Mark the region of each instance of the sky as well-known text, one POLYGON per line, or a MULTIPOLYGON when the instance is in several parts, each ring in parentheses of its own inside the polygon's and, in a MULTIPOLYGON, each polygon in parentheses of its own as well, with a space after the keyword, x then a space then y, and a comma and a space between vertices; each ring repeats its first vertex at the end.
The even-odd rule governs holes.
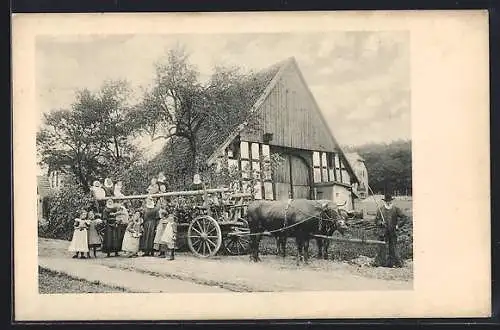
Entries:
MULTIPOLYGON (((143 88, 151 84, 154 76, 154 63, 176 44, 182 44, 191 55, 191 62, 197 66, 202 82, 209 77, 215 65, 235 65, 247 70, 260 70, 292 56, 296 59, 306 81, 338 142, 342 145, 360 145, 373 142, 387 142, 400 139, 411 139, 410 122, 410 90, 409 33, 404 31, 372 32, 356 32, 335 31, 324 33, 252 34, 182 35, 177 34, 163 35, 97 35, 41 36, 37 38, 36 51, 36 91, 41 123, 41 114, 56 109, 69 108, 75 97, 75 90, 86 88, 97 91, 105 79, 126 79, 137 93, 143 88)), ((142 143, 152 155, 160 149, 159 143, 151 146, 149 140, 142 143)))

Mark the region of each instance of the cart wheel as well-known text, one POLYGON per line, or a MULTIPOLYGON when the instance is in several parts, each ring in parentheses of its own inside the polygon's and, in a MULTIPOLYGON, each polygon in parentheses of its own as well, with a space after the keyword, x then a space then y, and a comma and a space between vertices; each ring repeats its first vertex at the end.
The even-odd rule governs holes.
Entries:
POLYGON ((246 234, 250 233, 247 221, 241 218, 237 220, 241 225, 234 226, 230 232, 223 240, 224 247, 226 252, 231 255, 239 255, 247 253, 249 246, 250 238, 246 234), (230 234, 241 234, 242 235, 232 235, 230 234))
POLYGON ((215 255, 220 248, 222 241, 222 236, 220 227, 216 220, 207 215, 203 215, 194 219, 189 226, 187 236, 188 245, 192 253, 199 257, 210 257, 215 255))

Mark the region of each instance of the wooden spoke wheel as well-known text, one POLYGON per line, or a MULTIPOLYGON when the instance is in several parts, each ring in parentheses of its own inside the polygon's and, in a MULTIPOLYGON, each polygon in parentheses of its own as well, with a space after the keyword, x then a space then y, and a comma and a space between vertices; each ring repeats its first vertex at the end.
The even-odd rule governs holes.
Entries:
POLYGON ((228 235, 224 238, 223 242, 225 250, 228 254, 233 255, 239 255, 247 253, 249 248, 250 242, 250 236, 246 235, 250 233, 247 220, 242 219, 238 219, 239 224, 232 227, 228 235))
POLYGON ((199 257, 210 257, 215 255, 219 250, 222 243, 222 235, 220 226, 215 219, 207 215, 203 215, 194 219, 190 224, 188 229, 187 238, 188 246, 192 253, 199 257))

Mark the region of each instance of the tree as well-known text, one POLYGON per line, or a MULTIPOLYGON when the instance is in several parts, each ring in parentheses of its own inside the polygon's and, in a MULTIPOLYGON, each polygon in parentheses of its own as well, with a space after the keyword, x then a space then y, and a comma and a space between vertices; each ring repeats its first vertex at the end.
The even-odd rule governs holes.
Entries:
POLYGON ((396 192, 412 194, 412 168, 411 145, 411 141, 395 141, 390 143, 376 144, 368 144, 356 147, 352 146, 344 148, 347 151, 353 151, 358 153, 365 161, 369 177, 369 185, 375 193, 383 193, 387 191, 392 193, 396 192))
POLYGON ((198 145, 197 134, 206 117, 208 105, 204 92, 204 88, 198 81, 198 73, 196 67, 189 63, 189 56, 183 47, 179 46, 167 52, 165 57, 156 63, 156 75, 153 86, 150 90, 146 91, 142 102, 134 113, 135 122, 155 140, 160 139, 170 140, 175 137, 185 139, 188 143, 190 159, 186 163, 196 166, 197 162, 196 156, 198 145))
POLYGON ((122 81, 106 81, 98 92, 93 93, 87 89, 76 91, 76 100, 72 105, 70 110, 62 109, 44 114, 42 129, 37 134, 36 142, 41 164, 47 165, 50 170, 58 169, 72 174, 84 190, 89 192, 89 185, 92 180, 103 176, 114 175, 122 170, 137 157, 136 150, 129 141, 129 137, 134 133, 134 126, 129 124, 129 119, 131 106, 127 102, 130 90, 126 82, 122 81))

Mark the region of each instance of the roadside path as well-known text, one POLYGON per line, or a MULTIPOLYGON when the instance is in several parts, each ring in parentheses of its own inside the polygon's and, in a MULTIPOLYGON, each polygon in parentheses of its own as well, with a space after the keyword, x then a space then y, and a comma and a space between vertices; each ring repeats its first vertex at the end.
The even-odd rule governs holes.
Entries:
MULTIPOLYGON (((218 256, 207 259, 197 258, 188 253, 179 253, 174 261, 152 257, 127 258, 121 257, 106 258, 101 254, 95 259, 71 259, 71 255, 67 251, 68 241, 39 239, 39 262, 40 266, 90 281, 99 281, 104 284, 127 288, 133 291, 146 292, 279 292, 287 291, 382 290, 412 290, 413 281, 407 280, 372 278, 353 273, 357 268, 341 262, 314 260, 310 266, 296 267, 290 259, 285 260, 276 256, 263 256, 263 262, 255 264, 248 261, 248 256, 218 256)), ((377 272, 381 271, 393 273, 409 270, 395 269, 377 269, 371 268, 367 271, 377 272)))
POLYGON ((100 283, 110 286, 124 288, 134 292, 149 293, 155 292, 156 293, 166 292, 173 293, 200 293, 209 292, 213 293, 222 292, 227 292, 227 290, 218 287, 201 285, 194 283, 175 279, 163 278, 149 275, 139 272, 115 269, 93 262, 88 263, 84 260, 63 258, 55 258, 39 257, 39 265, 44 268, 48 269, 68 275, 72 277, 92 282, 98 281, 100 283))

